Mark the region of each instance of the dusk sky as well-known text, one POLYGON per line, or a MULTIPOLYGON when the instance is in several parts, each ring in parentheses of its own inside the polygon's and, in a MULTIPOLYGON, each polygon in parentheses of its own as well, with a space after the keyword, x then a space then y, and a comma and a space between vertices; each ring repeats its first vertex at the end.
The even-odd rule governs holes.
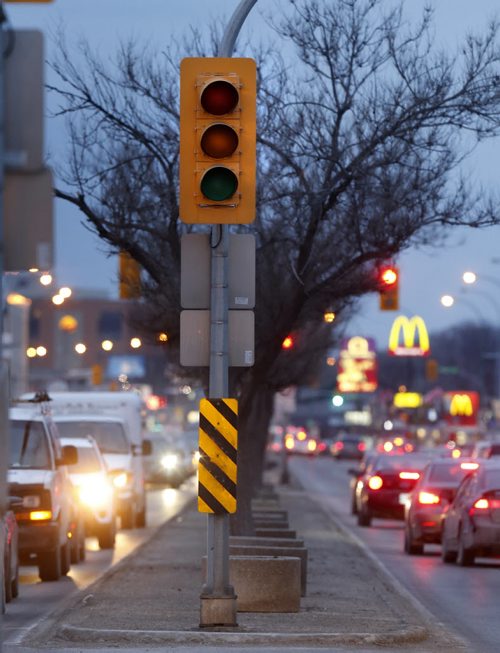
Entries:
MULTIPOLYGON (((423 251, 409 251, 399 257, 402 312, 408 315, 419 314, 423 316, 431 332, 465 320, 500 322, 500 227, 477 231, 462 229, 453 231, 445 247, 423 251), (474 270, 478 275, 477 285, 462 293, 461 275, 466 270, 474 270), (456 295, 456 304, 450 309, 442 308, 439 298, 445 293, 456 295)), ((46 58, 51 59, 54 53, 54 43, 49 34, 64 25, 68 43, 84 37, 105 56, 113 55, 120 41, 132 37, 162 46, 173 34, 180 35, 191 25, 200 28, 212 18, 222 17, 225 22, 239 2, 235 0, 181 0, 54 0, 53 4, 6 4, 5 8, 13 28, 39 28, 46 34, 46 58)), ((58 284, 107 290, 113 296, 117 296, 117 265, 115 257, 107 258, 102 244, 82 227, 78 212, 61 202, 56 202, 56 274, 58 284)), ((436 9, 436 42, 445 47, 453 47, 468 29, 481 29, 496 10, 500 14, 500 0, 435 0, 431 3, 436 9)), ((362 301, 360 314, 350 324, 349 335, 375 336, 378 347, 383 348, 394 316, 393 312, 379 312, 378 298, 374 295, 362 301)), ((498 186, 499 166, 499 143, 484 146, 474 154, 470 164, 470 172, 487 187, 498 186)), ((251 12, 241 36, 250 40, 261 38, 267 13, 277 11, 281 3, 270 0, 260 0, 251 12)), ((47 120, 46 150, 56 159, 61 141, 60 124, 47 120)), ((422 0, 407 2, 410 15, 416 15, 426 3, 422 0)))

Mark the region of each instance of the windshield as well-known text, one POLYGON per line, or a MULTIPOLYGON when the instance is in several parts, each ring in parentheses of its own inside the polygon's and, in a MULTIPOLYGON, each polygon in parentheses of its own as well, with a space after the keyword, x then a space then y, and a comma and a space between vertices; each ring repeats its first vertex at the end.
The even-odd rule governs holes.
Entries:
POLYGON ((85 474, 98 472, 102 470, 98 456, 95 450, 91 447, 78 447, 78 460, 76 464, 70 466, 71 473, 85 474))
POLYGON ((429 482, 450 483, 455 483, 458 485, 467 472, 467 469, 462 469, 461 464, 455 465, 433 465, 430 470, 429 477, 429 482))
POLYGON ((25 468, 48 469, 52 469, 51 459, 46 436, 42 422, 36 421, 10 420, 10 466, 16 468, 25 468))
POLYGON ((57 422, 57 426, 61 438, 68 438, 92 436, 96 441, 98 446, 102 453, 106 454, 129 454, 130 448, 124 430, 121 424, 116 422, 80 421, 57 422))

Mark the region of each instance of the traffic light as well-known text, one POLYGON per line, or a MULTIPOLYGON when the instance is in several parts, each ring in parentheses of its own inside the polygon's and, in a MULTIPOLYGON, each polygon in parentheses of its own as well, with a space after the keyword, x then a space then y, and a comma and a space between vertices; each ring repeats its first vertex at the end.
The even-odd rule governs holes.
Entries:
POLYGON ((436 381, 439 377, 439 365, 437 360, 433 359, 427 359, 425 365, 425 372, 426 380, 431 381, 436 381))
POLYGON ((287 350, 293 349, 295 344, 294 339, 292 335, 288 335, 283 340, 281 345, 282 349, 287 350))
POLYGON ((379 271, 379 287, 380 309, 383 310, 399 310, 399 269, 393 265, 384 265, 379 271))
POLYGON ((256 132, 256 64, 252 58, 186 58, 181 61, 180 142, 180 219, 187 223, 210 224, 246 224, 255 220, 256 132))
POLYGON ((134 259, 126 251, 121 251, 119 254, 119 295, 120 299, 138 299, 141 295, 140 266, 138 262, 134 259))

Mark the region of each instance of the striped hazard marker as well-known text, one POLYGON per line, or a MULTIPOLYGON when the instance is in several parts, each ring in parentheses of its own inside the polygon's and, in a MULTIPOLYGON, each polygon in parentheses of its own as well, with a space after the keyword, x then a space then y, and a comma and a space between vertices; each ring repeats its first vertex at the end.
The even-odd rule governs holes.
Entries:
POLYGON ((236 399, 219 399, 201 399, 200 404, 199 449, 200 456, 199 465, 198 507, 199 512, 217 514, 236 513, 237 467, 237 439, 238 403, 236 399))

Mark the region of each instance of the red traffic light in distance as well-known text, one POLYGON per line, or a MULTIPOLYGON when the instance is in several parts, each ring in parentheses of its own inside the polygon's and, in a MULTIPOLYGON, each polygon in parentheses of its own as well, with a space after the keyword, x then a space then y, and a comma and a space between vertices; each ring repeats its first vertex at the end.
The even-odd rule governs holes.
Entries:
POLYGON ((282 344, 281 346, 283 350, 291 350, 294 346, 294 341, 293 336, 289 335, 283 339, 282 344))
POLYGON ((379 288, 380 310, 399 310, 399 270, 397 266, 389 264, 382 267, 379 271, 378 279, 379 281, 379 288))

